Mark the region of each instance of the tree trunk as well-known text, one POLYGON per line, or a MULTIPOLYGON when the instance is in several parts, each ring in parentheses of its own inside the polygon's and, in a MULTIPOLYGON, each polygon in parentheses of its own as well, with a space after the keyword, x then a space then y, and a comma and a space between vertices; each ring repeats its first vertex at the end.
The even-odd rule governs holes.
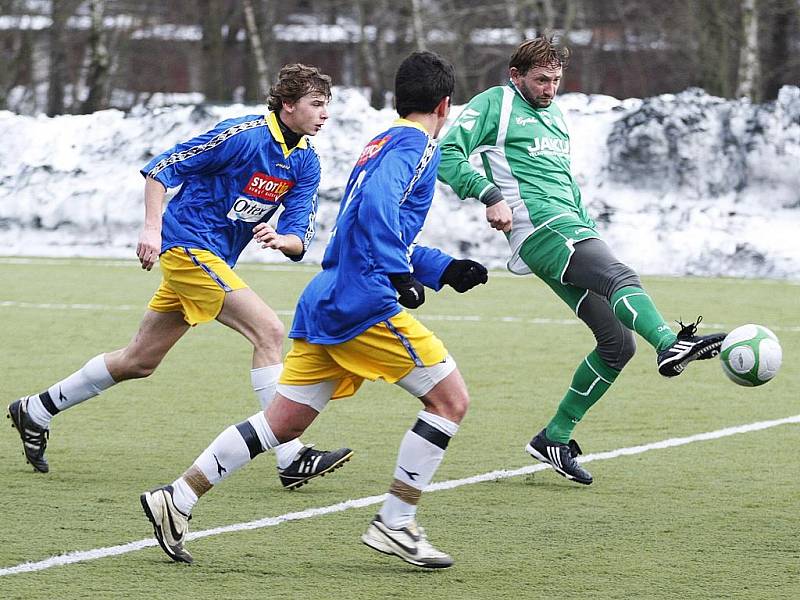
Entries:
POLYGON ((222 26, 223 22, 222 13, 222 0, 198 0, 198 8, 202 33, 201 52, 203 79, 203 90, 206 101, 212 103, 226 101, 225 94, 225 83, 224 42, 222 34, 222 26))
POLYGON ((89 36, 89 62, 86 83, 89 90, 88 96, 81 106, 81 114, 89 114, 107 107, 108 86, 110 73, 110 60, 108 50, 104 41, 103 21, 105 5, 105 0, 91 0, 91 26, 89 36))
POLYGON ((243 0, 243 8, 245 20, 245 25, 252 55, 256 66, 258 92, 260 98, 266 98, 269 91, 269 77, 268 68, 265 60, 261 37, 252 2, 252 0, 243 0))
POLYGON ((421 0, 411 0, 412 22, 414 45, 416 50, 421 51, 426 49, 426 40, 423 25, 423 21, 421 0))
POLYGON ((758 11, 757 0, 741 0, 742 28, 742 42, 740 46, 738 74, 738 84, 736 93, 737 97, 746 97, 755 103, 760 101, 760 70, 758 40, 758 11))
POLYGON ((66 3, 53 1, 51 5, 51 15, 52 23, 48 33, 49 49, 49 65, 48 84, 47 107, 46 112, 49 117, 64 113, 64 90, 67 79, 67 72, 65 41, 65 32, 66 24, 71 12, 71 7, 66 3))
POLYGON ((383 28, 377 24, 380 19, 370 18, 370 16, 381 15, 386 6, 384 0, 379 0, 377 7, 374 0, 357 0, 356 8, 359 25, 359 52, 363 67, 363 71, 370 90, 370 105, 376 109, 382 109, 385 105, 386 87, 381 67, 386 62, 382 59, 385 54, 385 43, 383 39, 383 28), (374 40, 370 40, 366 25, 371 22, 375 23, 374 40), (372 15, 368 15, 368 4, 376 7, 372 15))

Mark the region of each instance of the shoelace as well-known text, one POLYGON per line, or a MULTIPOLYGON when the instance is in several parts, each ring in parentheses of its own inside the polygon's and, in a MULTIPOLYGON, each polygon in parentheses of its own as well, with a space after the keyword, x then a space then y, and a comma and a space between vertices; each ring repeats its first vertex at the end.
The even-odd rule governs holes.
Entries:
POLYGON ((677 336, 678 339, 689 339, 694 336, 697 331, 699 325, 702 321, 703 318, 701 314, 695 322, 691 322, 685 325, 679 318, 677 322, 681 328, 677 336))

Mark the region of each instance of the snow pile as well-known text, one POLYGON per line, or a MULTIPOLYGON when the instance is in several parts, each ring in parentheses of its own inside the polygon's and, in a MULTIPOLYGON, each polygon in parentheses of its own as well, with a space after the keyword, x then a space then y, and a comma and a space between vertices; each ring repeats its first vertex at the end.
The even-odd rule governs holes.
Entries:
MULTIPOLYGON (((800 278, 800 168, 800 88, 785 87, 776 102, 755 106, 743 101, 728 101, 694 90, 642 100, 568 94, 558 99, 572 132, 573 169, 590 212, 618 256, 642 273, 723 275, 800 278)), ((143 183, 138 171, 152 156, 211 127, 224 118, 262 112, 262 106, 173 106, 135 109, 127 113, 111 110, 83 116, 27 117, 0 111, 0 133, 6 142, 0 149, 0 254, 11 255, 133 257, 143 213, 142 196, 143 183)), ((323 164, 318 233, 308 259, 319 260, 338 209, 338 202, 352 165, 365 143, 395 118, 391 110, 376 111, 354 90, 336 89, 329 122, 314 142, 323 164)), ((470 256, 497 267, 504 264, 508 251, 504 238, 485 224, 484 211, 476 201, 460 202, 446 186, 440 185, 421 241, 460 256, 470 256)), ((282 260, 274 254, 249 247, 242 260, 282 260)))

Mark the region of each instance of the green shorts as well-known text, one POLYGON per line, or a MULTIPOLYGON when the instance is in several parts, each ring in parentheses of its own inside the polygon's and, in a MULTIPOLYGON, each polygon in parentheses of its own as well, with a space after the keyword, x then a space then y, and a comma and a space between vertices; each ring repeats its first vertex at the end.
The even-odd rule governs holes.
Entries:
POLYGON ((519 256, 532 272, 545 282, 574 311, 586 292, 584 288, 578 288, 564 282, 563 278, 572 257, 575 243, 592 238, 600 238, 599 234, 593 226, 575 216, 564 216, 550 222, 536 231, 527 238, 520 249, 519 256))

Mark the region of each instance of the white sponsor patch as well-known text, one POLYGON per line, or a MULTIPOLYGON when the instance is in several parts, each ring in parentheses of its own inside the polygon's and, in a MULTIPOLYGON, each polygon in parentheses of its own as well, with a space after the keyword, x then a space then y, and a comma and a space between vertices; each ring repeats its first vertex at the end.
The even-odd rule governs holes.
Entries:
POLYGON ((234 203, 226 217, 232 220, 238 220, 248 222, 259 222, 267 212, 275 206, 273 205, 268 205, 259 200, 239 196, 234 203))

